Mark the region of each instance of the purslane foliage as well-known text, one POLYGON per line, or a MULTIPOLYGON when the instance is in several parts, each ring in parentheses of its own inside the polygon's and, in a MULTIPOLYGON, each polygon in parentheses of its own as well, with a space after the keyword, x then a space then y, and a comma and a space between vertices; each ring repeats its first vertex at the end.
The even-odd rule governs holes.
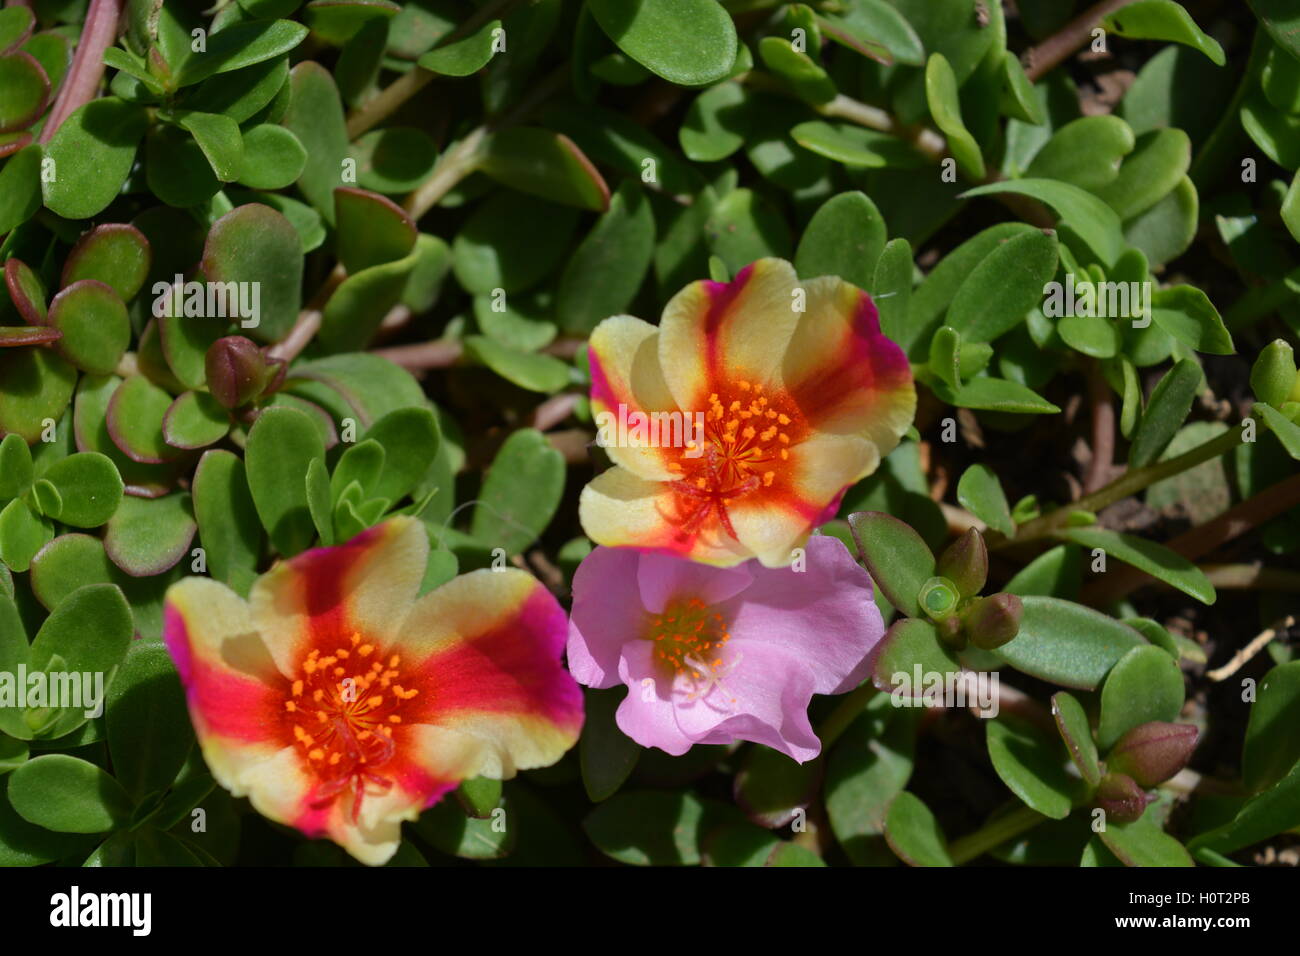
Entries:
MULTIPOLYGON (((1136 0, 1078 36, 1069 23, 1085 4, 1020 0, 1015 19, 985 0, 645 0, 535 0, 128 2, 120 24, 92 27, 96 10, 39 1, 0 12, 0 672, 103 672, 105 711, 0 703, 0 864, 235 864, 239 839, 270 839, 266 823, 216 785, 195 742, 174 664, 162 646, 165 592, 185 575, 206 575, 244 598, 274 562, 346 541, 397 516, 417 518, 431 544, 420 595, 476 568, 527 567, 567 604, 575 569, 594 547, 579 518, 578 492, 610 459, 594 445, 600 322, 618 314, 653 318, 691 281, 729 282, 758 259, 789 259, 800 282, 832 275, 872 295, 882 333, 904 352, 920 398, 914 428, 819 528, 851 546, 872 576, 886 631, 861 688, 811 707, 822 755, 802 765, 760 743, 696 746, 677 758, 636 744, 618 728, 619 681, 589 681, 582 740, 560 763, 504 783, 471 778, 409 826, 392 862, 411 866, 438 854, 523 862, 746 865, 961 864, 989 854, 1008 862, 1135 866, 1250 863, 1258 846, 1299 824, 1300 752, 1288 734, 1300 697, 1285 627, 1260 657, 1209 677, 1286 609, 1300 549, 1300 382, 1291 346, 1300 330, 1300 50, 1283 4, 1260 1, 1199 25, 1178 2, 1136 0), (983 720, 980 763, 1003 803, 968 808, 985 826, 960 836, 917 794, 934 792, 915 756, 925 688, 900 686, 914 675, 994 674, 1034 695, 983 720), (1241 681, 1246 737, 1200 762, 1193 749, 1219 721, 1237 727, 1243 712, 1206 708, 1208 686, 1241 681), (1240 771, 1203 804, 1194 772, 1240 771), (808 841, 801 821, 823 812, 833 838, 808 841), (1211 650, 1170 625, 1180 617, 1211 633, 1211 650), (1167 827, 1175 800, 1193 804, 1167 827)), ((336 848, 300 840, 294 862, 339 864, 336 848)))

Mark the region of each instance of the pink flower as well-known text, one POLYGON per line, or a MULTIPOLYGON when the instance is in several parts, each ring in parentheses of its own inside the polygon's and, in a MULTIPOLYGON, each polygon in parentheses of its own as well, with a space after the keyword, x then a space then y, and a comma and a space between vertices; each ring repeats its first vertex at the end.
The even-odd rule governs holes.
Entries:
POLYGON ((567 648, 570 671, 580 683, 601 689, 624 683, 631 689, 617 711, 617 726, 637 743, 680 756, 695 744, 727 744, 741 739, 763 744, 802 762, 818 756, 821 747, 806 713, 813 694, 838 694, 853 689, 869 675, 868 657, 885 632, 869 576, 835 537, 813 536, 807 543, 805 560, 783 568, 765 568, 757 559, 729 568, 706 565, 665 554, 599 546, 580 565, 574 579, 574 601, 567 648))

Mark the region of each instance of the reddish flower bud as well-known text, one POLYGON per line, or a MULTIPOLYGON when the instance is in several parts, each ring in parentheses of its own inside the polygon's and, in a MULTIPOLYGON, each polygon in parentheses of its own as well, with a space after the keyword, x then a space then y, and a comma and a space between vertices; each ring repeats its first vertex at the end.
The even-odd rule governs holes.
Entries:
POLYGON ((972 597, 978 595, 986 583, 988 567, 987 549, 982 536, 976 529, 971 528, 944 551, 939 561, 937 573, 953 582, 964 597, 972 597))
POLYGON ((246 404, 261 394, 266 383, 267 369, 265 360, 258 346, 248 339, 241 336, 228 336, 215 341, 206 353, 205 362, 206 381, 213 397, 225 407, 233 409, 246 404))
POLYGON ((1188 763, 1197 743, 1198 731, 1192 725, 1164 722, 1150 722, 1130 729, 1115 744, 1107 758, 1107 768, 1132 777, 1141 787, 1154 787, 1174 776, 1188 763))
POLYGON ((1126 823, 1135 821, 1141 817, 1148 802, 1148 797, 1133 779, 1121 773, 1110 772, 1101 778, 1094 796, 1094 805, 1104 810, 1108 819, 1115 822, 1126 823))
POLYGON ((988 597, 976 599, 964 614, 965 630, 971 642, 977 647, 987 650, 993 649, 1007 643, 1017 636, 1023 610, 1022 601, 1016 596, 1003 591, 988 597))

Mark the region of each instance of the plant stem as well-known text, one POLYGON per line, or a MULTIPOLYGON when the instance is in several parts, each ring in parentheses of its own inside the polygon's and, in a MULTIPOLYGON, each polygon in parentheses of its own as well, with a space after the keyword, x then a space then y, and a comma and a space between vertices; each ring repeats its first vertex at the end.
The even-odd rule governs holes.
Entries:
POLYGON ((867 704, 876 693, 876 688, 868 681, 841 699, 836 708, 823 722, 818 731, 818 736, 821 740, 823 753, 828 751, 833 744, 862 712, 867 704))
POLYGON ((83 105, 95 98, 105 69, 103 54, 115 39, 123 6, 123 0, 91 0, 73 59, 53 107, 47 117, 38 140, 39 144, 46 144, 70 115, 83 105))
POLYGON ((488 133, 488 126, 479 126, 469 133, 440 159, 431 176, 416 190, 407 197, 403 205, 413 220, 418 220, 464 178, 474 171, 481 157, 480 149, 488 133))
POLYGON ((1041 43, 1025 52, 1022 58, 1028 80, 1035 82, 1087 43, 1091 38, 1093 29, 1097 27, 1105 16, 1135 0, 1103 0, 1077 17, 1041 43))
POLYGON ((1008 813, 988 823, 977 831, 951 842, 948 849, 949 855, 956 866, 969 862, 1013 838, 1050 819, 1027 806, 1021 805, 1008 813))
POLYGON ((1180 473, 1231 450, 1241 443, 1241 428, 1237 425, 1213 439, 1179 456, 1128 471, 1109 484, 1075 502, 1062 506, 1049 514, 1029 522, 1020 527, 1014 537, 997 542, 990 547, 998 548, 1023 543, 1045 537, 1065 526, 1071 514, 1077 511, 1097 512, 1109 505, 1144 489, 1153 483, 1180 473))
POLYGON ((1092 407, 1092 456, 1084 482, 1084 492, 1090 494, 1104 486, 1113 466, 1115 438, 1115 419, 1114 396, 1101 371, 1098 360, 1091 360, 1088 365, 1087 381, 1092 407))

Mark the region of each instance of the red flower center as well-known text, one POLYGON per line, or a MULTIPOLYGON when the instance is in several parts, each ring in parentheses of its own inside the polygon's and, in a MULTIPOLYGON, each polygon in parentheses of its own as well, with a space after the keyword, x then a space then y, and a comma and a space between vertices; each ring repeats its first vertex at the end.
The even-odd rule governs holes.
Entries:
POLYGON ((679 460, 668 467, 682 476, 673 486, 678 495, 679 513, 677 522, 682 536, 698 532, 712 516, 733 539, 737 537, 727 510, 727 502, 777 485, 790 459, 789 449, 803 437, 804 425, 792 400, 782 391, 768 393, 763 386, 739 379, 710 394, 704 417, 704 449, 690 442, 679 460))
POLYGON ((401 724, 404 703, 417 696, 418 690, 401 686, 400 655, 386 655, 356 633, 344 644, 324 653, 315 647, 303 659, 299 668, 300 677, 292 682, 283 705, 289 730, 320 782, 313 795, 313 807, 324 807, 350 788, 353 793, 352 818, 357 820, 364 795, 386 793, 393 783, 381 770, 395 754, 394 729, 401 724))

